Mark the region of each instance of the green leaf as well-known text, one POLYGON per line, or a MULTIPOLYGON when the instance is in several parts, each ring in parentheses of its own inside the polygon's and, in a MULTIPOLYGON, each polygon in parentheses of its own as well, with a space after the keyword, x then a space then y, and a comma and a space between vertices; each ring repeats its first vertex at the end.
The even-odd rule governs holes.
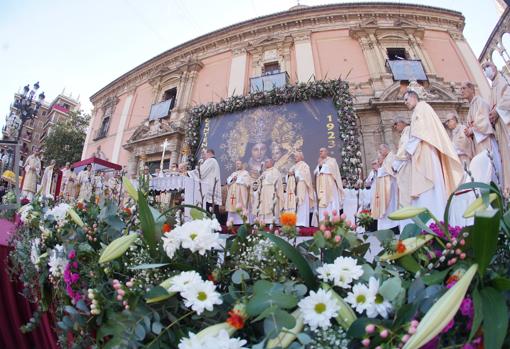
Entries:
POLYGON ((123 185, 128 194, 134 199, 132 200, 138 201, 138 193, 137 191, 131 182, 127 177, 122 177, 123 185))
POLYGON ((294 317, 289 313, 285 311, 280 309, 276 309, 273 315, 265 318, 264 323, 264 330, 265 334, 271 338, 273 338, 277 336, 283 328, 292 329, 296 325, 296 321, 294 317))
POLYGON ((190 216, 191 216, 193 220, 200 220, 205 218, 205 214, 202 212, 196 209, 197 208, 192 208, 190 211, 190 216))
POLYGON ((266 233, 264 231, 263 235, 267 238, 271 240, 275 245, 279 247, 289 260, 293 262, 305 284, 309 289, 316 290, 318 286, 318 283, 308 262, 304 258, 299 251, 287 242, 279 237, 272 234, 266 233))
POLYGON ((383 282, 379 289, 379 293, 386 299, 390 301, 394 300, 400 292, 402 285, 400 278, 396 277, 393 277, 383 282))
POLYGON ((102 253, 99 259, 99 263, 105 263, 113 260, 123 255, 138 237, 138 234, 132 233, 127 235, 120 237, 111 242, 102 253))
POLYGON ((422 231, 420 227, 416 224, 414 223, 410 223, 405 226, 402 233, 400 234, 400 238, 398 239, 404 240, 404 239, 417 236, 422 231))
POLYGON ((421 268, 419 264, 416 260, 412 255, 404 255, 404 256, 398 259, 398 261, 405 269, 414 274, 418 272, 421 268))
POLYGON ((501 348, 507 334, 508 322, 508 312, 505 295, 493 288, 487 287, 481 290, 480 294, 482 302, 483 321, 484 343, 485 348, 497 349, 501 348))
POLYGON ((491 194, 487 196, 487 192, 485 194, 473 201, 463 214, 463 217, 466 218, 472 217, 477 213, 484 210, 488 207, 490 203, 498 198, 498 195, 494 193, 489 193, 491 194))
POLYGON ((140 324, 138 323, 135 327, 135 336, 136 336, 139 341, 140 339, 140 341, 144 339, 146 334, 145 328, 140 324))
POLYGON ((380 324, 381 322, 380 320, 371 318, 360 318, 355 321, 354 321, 350 327, 347 332, 347 337, 356 338, 363 338, 367 335, 365 329, 368 324, 380 324))
POLYGON ((489 209, 484 211, 478 212, 475 215, 474 227, 471 238, 475 261, 479 266, 478 272, 482 277, 485 271, 485 270, 490 263, 496 251, 499 231, 499 210, 489 209))
POLYGON ((480 293, 477 288, 475 288, 472 295, 474 310, 474 316, 472 326, 469 337, 468 342, 469 344, 477 332, 483 320, 483 310, 482 299, 480 295, 480 293))
POLYGON ((449 272, 451 269, 451 267, 441 271, 434 271, 429 274, 423 275, 421 278, 423 282, 427 285, 441 284, 446 276, 449 272))
POLYGON ((237 269, 232 275, 232 282, 235 284, 240 284, 245 280, 249 280, 250 278, 249 274, 245 271, 241 269, 237 269))
POLYGON ((143 233, 143 237, 151 251, 153 255, 160 240, 161 235, 161 231, 156 231, 156 226, 154 216, 152 213, 145 196, 140 190, 138 193, 138 201, 139 213, 140 225, 143 233))
POLYGON ((497 277, 491 280, 491 285, 495 288, 500 291, 506 291, 510 290, 510 279, 508 278, 501 277, 497 277))
POLYGON ((134 270, 154 269, 159 268, 170 264, 168 263, 157 263, 153 264, 142 264, 137 266, 131 267, 129 267, 129 269, 134 270))
POLYGON ((162 329, 162 324, 159 322, 154 322, 151 327, 153 333, 156 333, 154 334, 159 335, 161 333, 162 329))
POLYGON ((374 234, 379 241, 383 244, 391 242, 394 238, 395 235, 393 231, 391 230, 377 230, 379 231, 375 231, 374 234))

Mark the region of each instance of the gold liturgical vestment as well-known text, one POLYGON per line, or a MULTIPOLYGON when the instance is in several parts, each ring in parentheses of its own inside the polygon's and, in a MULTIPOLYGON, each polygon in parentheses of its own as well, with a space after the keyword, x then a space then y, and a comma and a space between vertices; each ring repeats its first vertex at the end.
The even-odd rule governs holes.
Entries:
POLYGON ((335 159, 327 156, 322 165, 321 169, 317 169, 317 175, 316 179, 318 202, 320 208, 326 208, 333 201, 334 197, 333 192, 337 191, 339 200, 343 202, 344 194, 342 181, 338 165, 335 159))
POLYGON ((473 141, 475 149, 475 156, 485 150, 493 151, 491 144, 491 137, 494 136, 494 130, 489 119, 489 115, 490 107, 481 96, 476 96, 471 100, 466 122, 473 127, 473 141))
POLYGON ((407 153, 405 148, 410 136, 410 126, 406 126, 402 131, 400 138, 397 152, 395 156, 395 161, 398 161, 397 166, 393 166, 397 172, 396 174, 398 191, 398 207, 406 207, 410 206, 411 202, 411 172, 410 155, 407 153))
POLYGON ((381 167, 378 171, 378 175, 375 182, 375 191, 372 195, 371 212, 373 218, 378 219, 392 212, 387 212, 390 203, 392 192, 391 193, 392 178, 394 177, 394 173, 392 166, 395 156, 393 152, 389 152, 385 158, 381 167))
POLYGON ((37 184, 37 177, 41 167, 41 163, 39 158, 36 154, 31 154, 26 160, 24 166, 25 172, 22 191, 33 193, 36 194, 37 184))
POLYGON ((495 134, 499 147, 502 164, 502 168, 503 176, 502 180, 503 184, 503 190, 510 191, 510 86, 506 79, 499 72, 492 83, 491 98, 491 107, 495 108, 499 116, 495 126, 495 134))
POLYGON ((472 140, 466 136, 464 132, 466 129, 465 125, 458 124, 456 128, 452 132, 452 141, 454 145, 455 150, 464 168, 464 163, 469 164, 474 155, 474 148, 472 140))
POLYGON ((283 206, 283 189, 281 175, 278 169, 273 166, 262 173, 261 178, 262 187, 260 193, 261 199, 259 214, 262 215, 265 223, 272 223, 274 218, 275 222, 279 217, 280 210, 283 206))
POLYGON ((229 176, 227 180, 228 188, 225 207, 227 212, 236 212, 238 208, 242 211, 248 208, 248 192, 251 185, 251 178, 249 172, 245 170, 236 171, 229 176))
POLYGON ((460 183, 463 177, 463 169, 460 160, 446 131, 439 118, 430 105, 423 101, 421 101, 415 106, 411 120, 411 130, 410 137, 414 137, 421 140, 417 146, 411 158, 411 197, 417 198, 422 194, 427 191, 434 188, 435 168, 432 161, 432 151, 436 151, 439 158, 446 195, 450 195, 457 187, 460 183))

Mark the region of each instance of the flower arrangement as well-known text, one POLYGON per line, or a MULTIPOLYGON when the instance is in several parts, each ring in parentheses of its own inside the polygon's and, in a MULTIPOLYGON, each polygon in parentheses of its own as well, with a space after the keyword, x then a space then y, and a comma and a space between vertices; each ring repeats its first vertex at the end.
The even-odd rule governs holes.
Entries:
POLYGON ((371 215, 371 211, 369 210, 361 210, 356 216, 356 221, 357 225, 362 227, 366 230, 364 231, 369 231, 370 228, 374 221, 373 217, 371 215))
MULTIPOLYGON (((369 244, 356 231, 356 225, 337 213, 325 214, 313 238, 300 242, 276 230, 266 231, 259 225, 245 223, 238 228, 237 234, 220 235, 218 221, 197 207, 192 209, 193 220, 175 224, 174 209, 161 213, 149 205, 143 192, 131 191, 132 198, 123 208, 108 199, 66 206, 51 201, 43 202, 35 201, 19 210, 23 223, 12 241, 14 249, 11 253, 12 271, 24 284, 26 297, 39 305, 39 310, 24 330, 33 330, 42 312, 52 312, 57 320, 57 330, 61 347, 86 348, 90 347, 241 348, 445 348, 501 348, 509 346, 508 325, 509 260, 506 256, 509 230, 507 204, 496 189, 483 187, 498 197, 488 206, 474 210, 474 225, 465 227, 453 227, 448 224, 448 214, 441 221, 423 209, 403 209, 392 214, 393 219, 413 219, 399 238, 388 231, 374 232, 386 248, 371 262, 365 257, 369 244)), ((293 216, 280 217, 288 230, 296 230, 293 216)))

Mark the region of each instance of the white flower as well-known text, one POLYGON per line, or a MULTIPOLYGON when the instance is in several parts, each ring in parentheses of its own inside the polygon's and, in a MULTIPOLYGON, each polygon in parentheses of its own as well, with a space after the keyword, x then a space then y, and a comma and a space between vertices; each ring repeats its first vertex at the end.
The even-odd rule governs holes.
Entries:
POLYGON ((185 301, 185 306, 189 307, 193 310, 199 315, 205 310, 212 311, 215 304, 222 304, 222 300, 219 293, 216 290, 216 286, 210 281, 204 281, 200 282, 195 282, 190 284, 181 294, 185 301))
POLYGON ((30 204, 29 204, 22 206, 18 211, 19 215, 20 213, 20 218, 23 223, 26 223, 30 213, 33 209, 33 206, 30 204))
POLYGON ((385 320, 392 311, 392 306, 390 302, 384 299, 384 298, 379 292, 379 280, 373 277, 370 277, 369 282, 368 290, 370 295, 373 300, 373 302, 370 307, 367 308, 367 316, 372 318, 381 315, 385 320))
POLYGON ((199 252, 199 254, 204 255, 206 251, 221 247, 219 234, 214 232, 220 228, 217 220, 204 219, 202 220, 196 220, 188 222, 181 226, 174 229, 171 233, 176 234, 176 239, 180 239, 181 247, 191 250, 191 252, 199 252))
POLYGON ((65 219, 68 211, 70 207, 68 204, 64 203, 60 203, 60 204, 47 211, 44 215, 44 220, 48 219, 49 216, 53 216, 53 217, 57 222, 62 223, 65 219))
POLYGON ((248 342, 238 338, 230 338, 228 333, 226 330, 222 330, 215 336, 209 336, 201 337, 189 332, 189 338, 182 338, 178 346, 178 349, 245 349, 244 345, 248 342))
POLYGON ((37 268, 35 269, 39 270, 39 266, 38 266, 40 251, 39 245, 41 240, 39 239, 41 238, 36 238, 32 241, 31 246, 31 250, 30 259, 32 263, 37 268))
POLYGON ((48 265, 50 266, 49 272, 55 277, 60 277, 63 273, 67 264, 66 254, 63 245, 56 245, 54 249, 50 253, 48 265))
POLYGON ((359 279, 363 274, 363 270, 361 266, 357 264, 356 259, 349 257, 341 257, 336 258, 333 264, 325 264, 317 269, 320 278, 325 281, 333 281, 335 286, 345 288, 349 288, 351 283, 355 280, 359 279))
POLYGON ((178 236, 173 232, 168 232, 170 233, 165 233, 162 237, 163 243, 163 247, 165 251, 169 258, 173 258, 175 254, 175 252, 179 249, 180 245, 180 240, 178 236))
POLYGON ((318 326, 326 330, 330 325, 330 319, 337 316, 340 307, 332 296, 330 291, 326 291, 320 288, 317 292, 311 291, 309 296, 302 299, 298 304, 299 307, 303 315, 304 322, 309 325, 312 330, 315 330, 318 326))
POLYGON ((359 283, 353 286, 352 292, 349 292, 347 297, 345 300, 353 306, 357 312, 361 314, 365 310, 370 307, 374 300, 373 297, 366 286, 359 283))
POLYGON ((183 292, 192 284, 202 282, 201 276, 197 272, 193 271, 186 271, 179 274, 171 278, 171 285, 168 290, 170 292, 183 292))

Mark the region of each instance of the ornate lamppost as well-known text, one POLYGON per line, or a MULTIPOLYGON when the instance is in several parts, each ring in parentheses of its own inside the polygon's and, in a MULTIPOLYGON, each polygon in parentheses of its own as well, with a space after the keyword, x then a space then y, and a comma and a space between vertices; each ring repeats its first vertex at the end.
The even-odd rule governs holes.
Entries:
POLYGON ((38 95, 38 99, 34 102, 34 98, 39 87, 39 82, 36 82, 33 86, 32 90, 30 90, 30 85, 27 84, 24 88, 22 93, 15 99, 14 106, 18 111, 18 116, 21 122, 18 122, 19 128, 17 134, 16 139, 19 143, 19 141, 24 123, 29 120, 34 118, 37 114, 45 98, 44 91, 38 95))

